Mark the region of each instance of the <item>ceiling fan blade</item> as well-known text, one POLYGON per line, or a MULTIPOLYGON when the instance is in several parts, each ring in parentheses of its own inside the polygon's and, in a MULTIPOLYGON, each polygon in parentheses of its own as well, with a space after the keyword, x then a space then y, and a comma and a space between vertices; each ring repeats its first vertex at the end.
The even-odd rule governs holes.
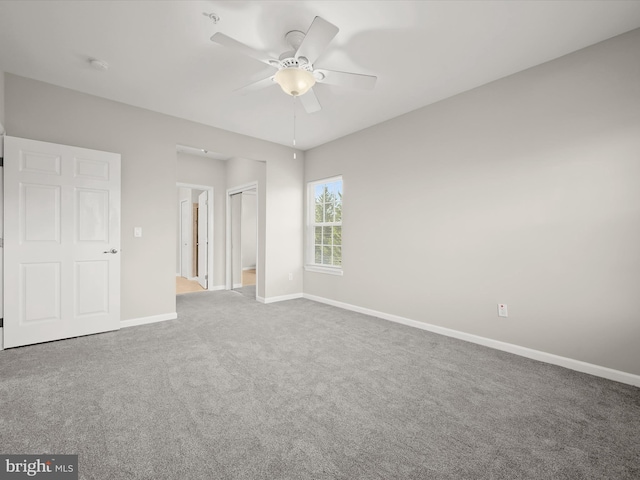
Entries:
POLYGON ((339 28, 320 17, 316 16, 308 30, 303 40, 295 54, 295 58, 305 57, 309 63, 313 64, 334 37, 338 34, 339 28))
POLYGON ((236 52, 263 62, 272 67, 277 68, 279 62, 273 59, 268 58, 265 54, 250 47, 220 32, 216 32, 210 39, 212 42, 217 43, 226 47, 232 49, 236 52))
POLYGON ((321 110, 321 106, 312 88, 306 93, 298 97, 300 102, 307 113, 313 113, 321 110))
POLYGON ((269 86, 276 85, 276 83, 273 79, 274 77, 273 75, 268 77, 235 90, 234 92, 240 93, 242 95, 269 87, 269 86))
POLYGON ((318 83, 323 83, 340 86, 365 89, 373 89, 375 85, 377 78, 376 76, 367 75, 336 71, 321 69, 317 69, 313 71, 318 83), (324 78, 319 79, 317 74, 322 74, 324 78))

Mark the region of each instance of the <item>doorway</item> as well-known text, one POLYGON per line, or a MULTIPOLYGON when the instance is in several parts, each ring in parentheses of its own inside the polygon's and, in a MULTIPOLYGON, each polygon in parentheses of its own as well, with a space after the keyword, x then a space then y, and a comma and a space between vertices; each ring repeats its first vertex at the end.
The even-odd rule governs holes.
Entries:
POLYGON ((178 225, 176 279, 176 294, 212 290, 213 266, 213 186, 177 183, 178 219, 178 225))
POLYGON ((250 298, 256 299, 258 277, 257 273, 258 257, 258 206, 257 183, 253 183, 227 190, 227 275, 226 288, 234 291, 250 298))

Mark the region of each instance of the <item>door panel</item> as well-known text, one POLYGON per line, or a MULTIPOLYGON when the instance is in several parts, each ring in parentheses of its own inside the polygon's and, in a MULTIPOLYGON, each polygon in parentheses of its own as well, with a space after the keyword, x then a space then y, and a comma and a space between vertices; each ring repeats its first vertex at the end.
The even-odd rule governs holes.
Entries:
POLYGON ((33 242, 60 242, 60 202, 61 194, 59 186, 40 185, 28 184, 20 184, 20 199, 21 211, 19 228, 21 235, 22 244, 27 244, 33 242))
POLYGON ((35 152, 27 150, 22 150, 20 157, 20 172, 29 172, 56 175, 60 175, 61 171, 61 156, 54 154, 49 154, 42 152, 35 152))
POLYGON ((120 321, 120 156, 115 154, 6 136, 4 165, 5 219, 4 312, 4 344, 5 348, 118 329, 120 321))
POLYGON ((76 157, 74 160, 75 164, 75 176, 78 178, 90 179, 105 180, 109 180, 109 162, 104 160, 94 160, 86 158, 80 158, 76 157))
POLYGON ((42 322, 59 321, 61 312, 61 273, 60 263, 43 263, 20 264, 20 284, 21 288, 19 318, 20 325, 42 322))
POLYGON ((78 242, 101 242, 108 243, 109 221, 108 217, 109 213, 109 194, 108 190, 82 189, 76 189, 76 205, 78 214, 76 231, 78 242))
POLYGON ((109 261, 83 261, 75 263, 75 284, 76 316, 83 316, 101 314, 108 314, 109 310, 109 261))

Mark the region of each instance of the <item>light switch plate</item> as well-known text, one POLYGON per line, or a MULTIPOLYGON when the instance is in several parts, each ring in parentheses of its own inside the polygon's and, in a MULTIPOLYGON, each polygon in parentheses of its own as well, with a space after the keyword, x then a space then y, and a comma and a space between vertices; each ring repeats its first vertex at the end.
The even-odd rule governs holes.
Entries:
POLYGON ((506 304, 498 304, 498 316, 503 317, 508 317, 508 313, 507 306, 506 304))
POLYGON ((140 227, 134 227, 134 237, 142 237, 142 228, 140 227))

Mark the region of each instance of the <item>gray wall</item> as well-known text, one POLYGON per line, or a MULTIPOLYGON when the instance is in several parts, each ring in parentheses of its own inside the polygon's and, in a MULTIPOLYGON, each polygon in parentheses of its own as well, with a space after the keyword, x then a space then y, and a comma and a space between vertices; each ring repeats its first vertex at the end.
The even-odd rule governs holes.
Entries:
POLYGON ((302 217, 303 154, 299 153, 297 162, 292 161, 290 148, 100 98, 14 75, 5 74, 5 126, 9 135, 120 153, 122 157, 122 320, 175 313, 176 217, 176 145, 191 145, 225 154, 265 160, 268 166, 266 185, 266 216, 273 226, 269 231, 262 225, 266 248, 266 261, 275 255, 284 258, 284 263, 270 262, 262 269, 266 293, 271 296, 301 294, 302 282, 281 282, 292 268, 301 277, 302 267, 302 232, 291 228, 289 219, 294 218, 299 225, 302 217), (133 226, 143 227, 143 238, 133 238, 133 226), (278 235, 280 227, 288 232, 286 236, 278 235), (277 179, 271 186, 270 177, 277 179))
MULTIPOLYGON (((303 262, 303 243, 302 238, 304 230, 303 225, 304 184, 302 175, 300 175, 299 183, 294 187, 300 173, 299 168, 301 157, 300 153, 297 154, 297 160, 293 159, 293 154, 290 149, 282 168, 276 170, 268 164, 266 174, 266 184, 269 185, 268 208, 265 227, 267 239, 271 239, 266 252, 265 265, 267 272, 272 272, 271 281, 266 284, 266 295, 271 298, 284 297, 296 291, 302 291, 303 281, 302 269, 298 268, 299 262, 303 262), (292 245, 291 238, 301 238, 300 242, 292 245), (289 274, 293 276, 289 281, 289 274), (288 168, 283 166, 288 164, 288 168)), ((262 228, 259 217, 258 232, 262 228)), ((260 192, 258 192, 259 198, 260 209, 260 192)))
POLYGON ((343 277, 304 272, 305 293, 640 375, 640 61, 640 29, 413 112, 306 152, 305 179, 309 181, 340 174, 344 175, 343 277), (508 303, 509 318, 498 318, 496 303, 508 303))

